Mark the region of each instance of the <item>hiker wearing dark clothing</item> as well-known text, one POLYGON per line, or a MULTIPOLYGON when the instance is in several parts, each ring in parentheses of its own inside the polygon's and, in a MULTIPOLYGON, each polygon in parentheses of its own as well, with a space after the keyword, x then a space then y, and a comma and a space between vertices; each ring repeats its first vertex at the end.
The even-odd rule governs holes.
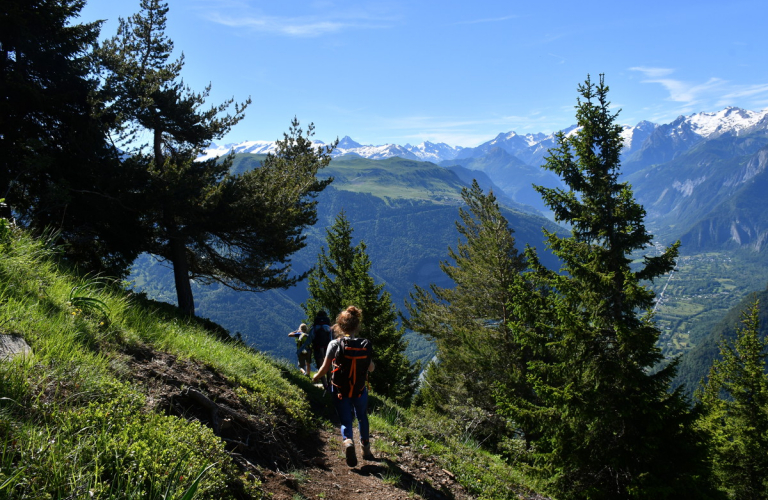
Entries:
MULTIPOLYGON (((332 338, 331 325, 330 320, 327 314, 324 310, 320 310, 315 316, 310 332, 313 337, 313 348, 315 361, 317 369, 319 370, 324 361, 328 345, 332 338)), ((328 374, 321 379, 324 388, 327 388, 330 382, 328 374)))
POLYGON ((311 376, 311 346, 313 338, 306 324, 302 323, 298 330, 289 333, 288 336, 296 338, 298 365, 303 375, 311 376))
POLYGON ((337 337, 329 343, 323 364, 313 379, 314 383, 331 369, 331 393, 335 408, 341 422, 341 432, 347 463, 352 468, 358 463, 353 438, 353 417, 357 418, 364 459, 369 460, 374 459, 370 446, 369 435, 369 425, 367 413, 368 390, 366 386, 368 372, 373 371, 375 367, 372 357, 372 347, 368 339, 360 339, 355 336, 359 333, 362 316, 361 310, 354 306, 350 306, 337 317, 333 330, 337 337))

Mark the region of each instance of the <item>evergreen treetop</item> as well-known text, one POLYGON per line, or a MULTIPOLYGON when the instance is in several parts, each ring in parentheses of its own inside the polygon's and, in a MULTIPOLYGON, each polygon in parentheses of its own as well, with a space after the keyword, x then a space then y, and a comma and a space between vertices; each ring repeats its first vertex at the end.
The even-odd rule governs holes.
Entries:
POLYGON ((736 339, 732 342, 720 341, 720 359, 713 362, 705 388, 697 394, 702 404, 703 414, 700 424, 711 438, 711 463, 719 487, 732 498, 747 499, 764 499, 768 498, 768 412, 768 376, 765 372, 768 355, 768 340, 759 338, 759 303, 756 299, 749 308, 742 313, 742 327, 737 329, 736 339))
POLYGON ((465 207, 459 209, 459 220, 456 225, 460 238, 455 249, 449 248, 450 261, 441 262, 441 269, 455 284, 450 288, 433 285, 427 290, 417 286, 411 294, 411 302, 406 303, 408 315, 404 320, 406 326, 434 340, 437 347, 437 363, 430 366, 420 394, 421 400, 440 410, 458 417, 458 413, 485 413, 475 430, 497 443, 503 441, 500 433, 507 432, 497 417, 493 388, 498 385, 513 393, 524 390, 524 354, 508 325, 514 316, 510 306, 523 279, 521 274, 526 268, 526 261, 516 248, 513 233, 492 192, 485 195, 475 180, 472 186, 461 191, 465 207))
POLYGON ((106 126, 110 120, 100 112, 101 102, 97 95, 98 80, 93 72, 93 48, 99 35, 100 23, 80 24, 74 21, 86 3, 81 0, 7 0, 0 10, 0 187, 0 196, 6 199, 8 205, 3 215, 38 233, 57 231, 66 257, 86 270, 121 276, 140 251, 136 239, 125 235, 139 230, 138 214, 131 209, 138 203, 133 190, 142 187, 109 153, 106 126))
POLYGON ((292 286, 306 274, 293 275, 289 257, 305 245, 302 230, 316 222, 316 197, 333 179, 317 180, 316 173, 330 162, 330 153, 336 145, 314 148, 311 139, 315 129, 312 124, 304 131, 295 117, 283 140, 277 140, 277 153, 268 155, 260 167, 238 175, 230 174, 232 155, 222 158, 197 161, 198 152, 213 140, 221 137, 243 118, 244 110, 251 100, 235 105, 234 115, 225 113, 235 101, 231 99, 219 105, 204 108, 210 85, 199 93, 193 91, 180 79, 185 57, 172 60, 173 43, 165 34, 168 5, 158 0, 142 0, 140 12, 126 20, 121 19, 117 35, 103 44, 97 52, 104 81, 103 94, 108 110, 115 118, 114 137, 130 156, 121 163, 144 181, 140 209, 143 231, 134 233, 142 249, 172 264, 179 308, 192 315, 195 309, 190 279, 197 278, 203 283, 215 281, 237 290, 255 291, 292 286))

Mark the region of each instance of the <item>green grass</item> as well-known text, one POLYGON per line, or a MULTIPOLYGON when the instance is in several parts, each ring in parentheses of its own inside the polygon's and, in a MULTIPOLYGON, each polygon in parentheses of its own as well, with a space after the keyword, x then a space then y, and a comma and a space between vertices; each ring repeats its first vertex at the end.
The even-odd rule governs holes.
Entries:
POLYGON ((52 248, 19 232, 0 252, 0 334, 20 335, 31 346, 33 354, 0 363, 0 498, 19 499, 92 497, 97 498, 232 498, 235 491, 261 497, 257 483, 242 480, 222 441, 207 427, 185 419, 148 411, 143 393, 132 384, 123 361, 126 347, 145 345, 211 366, 235 383, 243 401, 260 411, 289 416, 307 429, 313 422, 304 390, 285 378, 280 364, 233 341, 223 341, 197 321, 174 315, 101 279, 83 277, 58 269, 52 248))
MULTIPOLYGON (((406 443, 413 449, 425 455, 433 455, 442 469, 450 471, 463 486, 473 495, 481 499, 518 499, 520 492, 532 489, 535 485, 533 481, 512 465, 504 457, 484 451, 468 434, 456 428, 456 421, 420 408, 407 409, 398 407, 391 402, 377 398, 372 398, 372 405, 375 409, 370 418, 371 429, 384 434, 386 439, 373 441, 373 447, 377 452, 388 454, 391 460, 396 460, 397 447, 391 443, 406 443)), ((385 479, 394 482, 394 474, 384 473, 385 479)))

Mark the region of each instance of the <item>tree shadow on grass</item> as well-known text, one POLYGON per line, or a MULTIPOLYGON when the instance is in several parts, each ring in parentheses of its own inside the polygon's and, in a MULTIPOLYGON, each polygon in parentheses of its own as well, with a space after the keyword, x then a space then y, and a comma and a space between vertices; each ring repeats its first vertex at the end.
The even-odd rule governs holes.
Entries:
POLYGON ((375 464, 367 464, 352 471, 362 476, 375 476, 380 478, 407 492, 412 492, 427 500, 452 500, 455 498, 452 492, 445 488, 437 489, 428 483, 420 480, 411 474, 402 470, 396 463, 388 459, 376 459, 368 461, 375 464))

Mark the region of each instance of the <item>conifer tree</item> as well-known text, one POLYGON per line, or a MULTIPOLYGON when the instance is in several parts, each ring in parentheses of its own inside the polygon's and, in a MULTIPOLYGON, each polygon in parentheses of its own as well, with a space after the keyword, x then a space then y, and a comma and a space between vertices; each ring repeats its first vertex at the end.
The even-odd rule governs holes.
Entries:
POLYGON ((759 339, 759 303, 757 299, 748 310, 742 313, 742 328, 737 329, 737 337, 733 343, 724 340, 719 344, 721 359, 714 361, 704 390, 699 394, 704 412, 701 425, 710 434, 712 441, 712 465, 718 485, 732 498, 755 500, 768 498, 768 395, 768 376, 765 372, 768 355, 768 341, 759 339))
POLYGON ((359 336, 370 340, 373 346, 376 369, 368 377, 373 390, 401 404, 407 404, 412 396, 419 367, 411 364, 405 355, 407 344, 403 337, 405 332, 397 323, 397 311, 388 292, 384 290, 384 284, 376 284, 371 274, 371 264, 363 240, 353 247, 352 235, 353 229, 343 210, 336 218, 333 225, 325 231, 328 250, 321 248, 316 266, 308 277, 309 299, 302 306, 309 319, 320 310, 326 310, 332 318, 349 305, 354 305, 362 309, 363 319, 359 336))
POLYGON ((706 485, 698 481, 704 473, 702 437, 692 429, 693 415, 679 390, 670 392, 670 380, 675 371, 675 362, 656 372, 651 371, 663 358, 656 344, 660 334, 650 314, 655 294, 642 283, 672 270, 678 249, 677 242, 658 256, 644 258, 641 264, 633 264, 633 254, 646 248, 652 240, 643 223, 645 211, 634 199, 630 186, 619 181, 619 156, 622 146, 621 129, 607 99, 608 88, 601 75, 598 85, 588 79, 580 87, 576 115, 579 128, 571 137, 560 133, 544 167, 562 178, 568 189, 536 187, 558 221, 572 228, 568 238, 545 231, 548 245, 563 264, 559 273, 542 268, 532 250, 526 252, 540 291, 516 301, 513 307, 523 320, 511 324, 521 342, 533 355, 526 374, 534 396, 527 400, 497 392, 503 411, 525 431, 534 465, 557 498, 706 498, 706 485))
MULTIPOLYGON (((456 227, 461 237, 455 250, 448 248, 450 261, 440 262, 441 270, 456 284, 452 289, 433 285, 428 289, 416 287, 407 306, 409 316, 405 321, 406 326, 436 341, 438 363, 430 367, 420 397, 445 413, 454 413, 457 405, 476 405, 491 417, 496 411, 493 388, 497 383, 510 391, 524 391, 525 381, 523 376, 525 360, 508 324, 513 318, 509 305, 513 300, 513 287, 523 281, 521 274, 526 267, 525 260, 516 248, 512 230, 503 216, 493 193, 485 194, 475 180, 470 188, 463 189, 462 197, 467 209, 460 207, 456 227)), ((490 434, 499 430, 492 427, 493 419, 489 419, 476 430, 490 434)))
POLYGON ((231 155, 222 160, 196 161, 197 154, 212 141, 222 137, 244 117, 244 110, 251 100, 235 105, 234 115, 224 114, 234 100, 203 110, 210 86, 200 93, 194 92, 180 80, 185 57, 171 60, 174 44, 165 34, 168 5, 158 0, 141 0, 141 12, 125 20, 121 18, 117 36, 103 43, 98 52, 104 79, 103 95, 108 104, 108 112, 117 117, 114 135, 119 146, 131 156, 123 164, 125 168, 141 172, 146 180, 141 207, 147 233, 143 249, 172 264, 179 307, 190 315, 195 313, 190 279, 197 278, 202 283, 216 281, 237 290, 253 291, 292 286, 307 274, 292 275, 289 256, 305 245, 302 230, 316 222, 316 197, 332 180, 317 181, 315 174, 329 163, 333 146, 314 148, 311 139, 315 128, 311 124, 305 133, 295 118, 283 140, 277 142, 277 153, 268 156, 261 167, 238 175, 230 175, 231 155))
POLYGON ((109 117, 99 116, 99 103, 95 96, 98 84, 92 65, 92 49, 99 35, 99 23, 78 24, 74 21, 86 2, 79 0, 6 0, 0 10, 0 187, 0 197, 5 198, 16 222, 37 232, 53 230, 58 233, 66 256, 88 270, 121 275, 138 253, 136 238, 124 236, 138 230, 138 214, 129 208, 136 204, 131 192, 134 182, 109 153, 106 126, 109 117))

